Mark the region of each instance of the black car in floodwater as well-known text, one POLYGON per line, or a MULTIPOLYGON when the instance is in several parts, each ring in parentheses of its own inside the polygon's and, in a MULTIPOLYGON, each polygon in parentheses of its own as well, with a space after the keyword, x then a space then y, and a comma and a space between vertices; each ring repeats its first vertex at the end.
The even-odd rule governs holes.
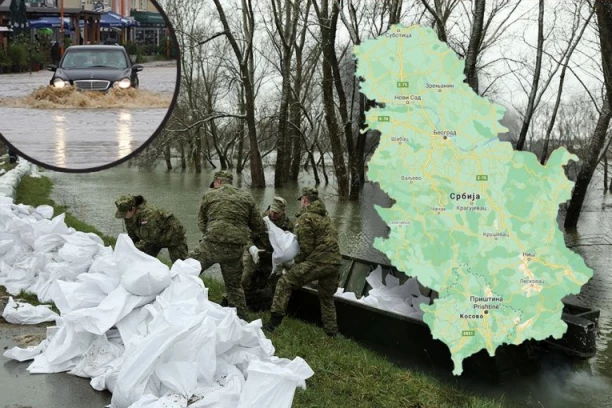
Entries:
POLYGON ((47 69, 55 73, 50 81, 50 85, 57 88, 63 88, 67 86, 75 86, 78 90, 89 91, 106 91, 113 88, 125 89, 132 88, 138 88, 139 84, 138 73, 143 70, 143 65, 133 64, 124 47, 116 45, 78 45, 68 47, 58 65, 50 65, 47 69))

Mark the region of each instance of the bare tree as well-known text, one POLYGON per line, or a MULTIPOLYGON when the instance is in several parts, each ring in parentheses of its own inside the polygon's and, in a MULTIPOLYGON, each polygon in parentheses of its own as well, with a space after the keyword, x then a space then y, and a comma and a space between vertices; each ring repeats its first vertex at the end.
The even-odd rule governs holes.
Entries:
POLYGON ((279 110, 279 120, 277 144, 277 157, 275 169, 275 187, 281 187, 289 178, 289 172, 291 161, 291 141, 288 136, 289 105, 291 96, 291 83, 292 59, 295 49, 295 42, 297 34, 297 29, 298 19, 300 12, 299 2, 290 0, 270 0, 272 6, 274 23, 276 27, 276 33, 279 38, 279 51, 281 64, 280 68, 282 80, 281 94, 281 98, 279 110))
MULTIPOLYGON (((317 15, 320 27, 321 45, 323 55, 322 68, 323 78, 322 82, 323 94, 323 102, 326 114, 325 117, 328 130, 328 134, 333 155, 333 160, 338 186, 338 192, 340 197, 345 198, 349 196, 349 178, 344 158, 344 151, 340 136, 341 132, 338 123, 334 98, 335 78, 334 67, 338 68, 335 45, 337 26, 340 10, 339 4, 336 0, 332 0, 331 8, 328 0, 313 0, 313 5, 317 15)), ((340 110, 346 116, 346 99, 344 99, 344 103, 340 110)), ((344 123, 344 129, 348 124, 350 132, 350 123, 344 123)), ((351 145, 349 151, 353 149, 351 145)))
POLYGON ((244 86, 246 109, 246 118, 248 129, 248 133, 250 144, 250 156, 251 186, 257 188, 265 188, 265 179, 261 155, 258 147, 255 108, 255 94, 252 62, 253 58, 253 38, 255 30, 254 18, 251 0, 242 0, 242 11, 246 25, 242 28, 245 31, 247 44, 244 50, 240 48, 237 41, 230 28, 223 8, 218 0, 214 0, 220 19, 225 31, 225 34, 231 45, 240 68, 242 82, 244 86))
POLYGON ((421 0, 423 5, 433 18, 435 27, 440 41, 448 43, 447 27, 446 26, 448 20, 453 11, 459 3, 459 0, 433 0, 434 5, 433 7, 429 4, 429 0, 421 0))
POLYGON ((566 230, 572 230, 576 229, 588 187, 600 159, 600 153, 604 145, 612 114, 610 107, 610 101, 612 97, 612 8, 609 2, 601 0, 595 0, 594 6, 598 24, 600 45, 606 95, 597 124, 589 145, 588 152, 577 178, 576 182, 568 208, 564 224, 566 230))
POLYGON ((476 66, 478 61, 478 56, 483 39, 484 29, 485 0, 475 0, 472 28, 469 44, 466 56, 465 67, 465 74, 469 85, 477 95, 479 93, 478 78, 478 74, 476 66))
POLYGON ((555 104, 550 118, 545 137, 541 158, 541 164, 544 165, 548 155, 548 150, 550 138, 554 128, 561 101, 566 73, 571 57, 573 53, 580 41, 594 13, 594 10, 591 11, 577 35, 575 35, 580 25, 581 11, 583 4, 582 2, 575 5, 574 20, 571 29, 570 40, 569 38, 568 44, 569 50, 565 54, 565 58, 563 62, 563 66, 560 74, 559 83, 555 104))
POLYGON ((538 91, 541 69, 543 52, 544 32, 544 0, 539 0, 538 31, 538 36, 536 54, 536 63, 534 75, 528 102, 522 126, 516 146, 516 150, 522 151, 523 149, 530 123, 535 110, 535 102, 538 91))
MULTIPOLYGON (((292 158, 290 174, 290 180, 297 180, 299 175, 301 158, 302 146, 308 150, 308 145, 301 130, 302 117, 306 116, 309 121, 310 128, 314 131, 312 120, 308 117, 308 113, 304 107, 310 93, 314 101, 315 94, 312 90, 312 84, 315 77, 316 68, 321 52, 321 47, 317 44, 311 47, 307 55, 305 55, 307 41, 308 23, 308 17, 312 4, 311 0, 308 0, 303 14, 304 18, 300 32, 295 45, 295 70, 292 81, 292 90, 290 104, 290 120, 292 124, 289 132, 292 149, 292 158)), ((314 167, 315 179, 318 183, 318 175, 314 167)))

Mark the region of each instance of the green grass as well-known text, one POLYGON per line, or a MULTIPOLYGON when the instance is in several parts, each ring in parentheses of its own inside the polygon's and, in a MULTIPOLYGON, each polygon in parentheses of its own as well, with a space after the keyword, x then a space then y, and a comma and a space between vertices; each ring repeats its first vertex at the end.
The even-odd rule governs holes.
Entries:
MULTIPOLYGON (((320 408, 336 407, 359 408, 457 408, 461 407, 480 408, 507 408, 507 404, 472 395, 416 371, 399 368, 379 355, 342 336, 332 339, 326 336, 321 328, 288 317, 279 329, 266 336, 272 341, 276 351, 275 356, 292 359, 297 356, 303 357, 316 373, 307 381, 307 390, 296 390, 293 408, 320 408)), ((44 177, 38 178, 24 177, 18 187, 16 202, 35 206, 45 204, 53 206, 57 215, 67 209, 56 204, 48 197, 53 187, 51 181, 44 177)), ((67 213, 66 223, 77 230, 94 233, 102 237, 107 245, 114 245, 115 240, 102 234, 97 230, 67 213)), ((203 278, 210 300, 219 303, 224 292, 224 283, 210 278, 203 278)), ((38 304, 35 295, 23 293, 19 297, 33 304, 38 304)), ((252 313, 250 318, 267 320, 269 313, 252 313)), ((169 259, 159 258, 162 262, 170 266, 169 259)))
POLYGON ((57 308, 53 302, 47 303, 42 303, 38 301, 37 295, 21 290, 19 294, 15 297, 15 301, 21 301, 30 304, 34 306, 43 305, 47 305, 51 306, 51 308, 55 313, 60 314, 59 310, 57 308))
POLYGON ((11 170, 16 167, 17 164, 15 163, 9 163, 9 162, 7 159, 1 166, 0 164, 0 169, 4 169, 7 172, 11 170))
MULTIPOLYGON (((323 329, 296 319, 286 318, 280 328, 267 336, 276 348, 276 356, 292 359, 299 356, 306 360, 315 373, 307 382, 306 391, 297 390, 293 408, 337 407, 358 408, 384 407, 401 408, 456 408, 460 407, 481 408, 497 408, 508 407, 503 403, 468 394, 434 379, 430 376, 415 371, 399 368, 381 356, 342 336, 332 339, 325 335, 323 329)), ((209 291, 209 300, 219 303, 225 288, 223 283, 205 276, 203 280, 209 291)), ((266 321, 269 313, 250 313, 251 320, 259 318, 266 321)))

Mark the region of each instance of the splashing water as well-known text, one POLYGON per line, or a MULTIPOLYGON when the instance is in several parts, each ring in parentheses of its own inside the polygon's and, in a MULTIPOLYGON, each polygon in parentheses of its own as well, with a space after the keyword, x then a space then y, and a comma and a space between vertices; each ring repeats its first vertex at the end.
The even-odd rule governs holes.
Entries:
POLYGON ((107 92, 94 92, 80 91, 73 87, 57 88, 46 86, 37 89, 28 96, 17 98, 0 98, 0 106, 22 108, 47 109, 56 109, 77 108, 82 109, 125 108, 169 108, 172 95, 163 95, 146 90, 130 88, 126 89, 111 89, 107 92))

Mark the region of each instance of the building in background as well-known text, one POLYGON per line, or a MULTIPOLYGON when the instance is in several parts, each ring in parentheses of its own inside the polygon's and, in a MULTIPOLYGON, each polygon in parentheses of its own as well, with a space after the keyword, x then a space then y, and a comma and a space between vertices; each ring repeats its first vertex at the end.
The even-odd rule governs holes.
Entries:
POLYGON ((161 45, 166 44, 167 29, 165 21, 153 3, 147 0, 130 0, 131 5, 130 16, 134 18, 140 25, 134 28, 134 33, 133 40, 136 44, 144 46, 145 52, 149 54, 157 53, 161 45))

